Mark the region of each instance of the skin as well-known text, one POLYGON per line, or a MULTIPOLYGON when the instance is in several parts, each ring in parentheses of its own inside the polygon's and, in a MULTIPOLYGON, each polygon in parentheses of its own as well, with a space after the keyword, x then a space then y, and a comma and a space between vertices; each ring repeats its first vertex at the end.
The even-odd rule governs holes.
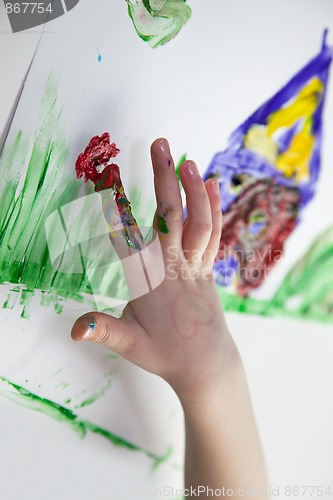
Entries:
MULTIPOLYGON (((265 463, 259 439, 241 358, 227 326, 212 274, 213 263, 218 250, 222 228, 222 217, 218 182, 212 178, 204 183, 194 162, 187 160, 179 168, 181 180, 186 196, 188 218, 184 224, 182 202, 173 160, 168 143, 165 139, 156 139, 151 147, 157 208, 154 220, 154 227, 157 232, 157 217, 166 213, 163 207, 168 207, 166 218, 169 233, 159 233, 166 273, 165 278, 161 285, 147 294, 128 303, 120 319, 101 313, 94 312, 83 315, 74 324, 71 335, 74 341, 83 340, 100 343, 136 365, 165 379, 172 387, 179 398, 184 410, 186 435, 185 476, 185 489, 202 485, 215 489, 232 489, 236 497, 238 489, 261 491, 251 497, 262 500, 269 498, 265 463), (88 327, 92 321, 97 325, 93 330, 88 327)), ((206 492, 202 492, 199 498, 211 498, 206 492)))

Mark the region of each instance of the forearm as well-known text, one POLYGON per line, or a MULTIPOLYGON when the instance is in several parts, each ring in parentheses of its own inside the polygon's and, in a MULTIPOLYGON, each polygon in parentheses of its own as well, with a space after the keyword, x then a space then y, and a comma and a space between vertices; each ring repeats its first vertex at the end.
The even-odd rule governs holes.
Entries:
MULTIPOLYGON (((264 459, 257 430, 242 362, 236 348, 235 348, 227 371, 222 380, 203 394, 184 395, 181 399, 185 415, 186 440, 185 475, 185 488, 204 486, 214 489, 232 489, 236 497, 238 490, 251 490, 252 494, 251 498, 263 500, 269 499, 267 477, 264 459), (260 494, 254 494, 255 489, 260 494)), ((206 498, 204 493, 199 497, 206 498)))

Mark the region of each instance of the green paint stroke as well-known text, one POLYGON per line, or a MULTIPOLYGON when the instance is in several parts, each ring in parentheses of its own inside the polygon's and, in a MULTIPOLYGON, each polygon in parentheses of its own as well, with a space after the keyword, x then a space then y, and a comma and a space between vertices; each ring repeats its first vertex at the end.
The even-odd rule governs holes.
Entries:
POLYGON ((176 174, 180 188, 181 191, 182 189, 182 184, 181 182, 179 170, 181 165, 187 158, 187 154, 185 152, 181 157, 177 164, 175 169, 176 173, 176 174))
POLYGON ((87 420, 80 419, 78 415, 74 414, 71 410, 52 401, 41 397, 10 381, 4 377, 0 376, 0 394, 8 399, 20 404, 25 407, 42 413, 60 422, 68 424, 73 430, 79 434, 82 438, 86 436, 88 432, 100 435, 116 446, 126 448, 132 451, 141 452, 149 458, 153 460, 153 467, 154 471, 158 466, 166 461, 171 456, 171 448, 169 447, 166 453, 160 456, 117 435, 87 420))
MULTIPOLYGON (((125 279, 120 263, 107 272, 103 271, 103 279, 99 278, 98 270, 88 278, 82 265, 82 272, 61 272, 51 265, 45 231, 45 222, 49 215, 79 197, 83 183, 78 182, 74 174, 74 166, 68 165, 69 147, 63 135, 64 128, 61 119, 61 109, 57 103, 57 85, 51 77, 47 84, 41 104, 38 122, 35 133, 25 136, 21 130, 11 145, 7 141, 0 158, 0 284, 7 283, 14 285, 2 307, 13 308, 19 295, 22 308, 21 318, 29 318, 29 306, 37 290, 41 290, 40 295, 40 305, 47 306, 52 304, 56 313, 61 314, 66 298, 89 304, 93 309, 95 305, 90 282, 94 279, 94 293, 101 296, 127 300, 128 294, 125 279)), ((89 226, 89 214, 77 214, 77 227, 88 226, 88 237, 93 228, 89 226)), ((59 228, 54 226, 52 233, 56 240, 59 236, 59 228)), ((85 186, 85 194, 92 194, 92 190, 85 186)))
POLYGON ((303 257, 296 263, 286 276, 282 284, 276 294, 273 300, 274 304, 278 307, 284 307, 297 314, 319 320, 333 322, 333 225, 317 237, 303 257))
POLYGON ((128 12, 137 33, 141 39, 148 43, 151 47, 155 48, 166 43, 175 37, 179 32, 183 26, 189 19, 191 15, 191 8, 186 4, 186 0, 126 0, 128 7, 128 12))
POLYGON ((168 229, 166 221, 164 217, 158 214, 157 217, 157 226, 160 232, 165 233, 163 234, 167 234, 169 233, 169 229, 168 229))
POLYGON ((333 324, 333 225, 317 237, 303 257, 295 264, 286 276, 272 300, 258 300, 250 297, 246 298, 237 296, 229 293, 222 287, 218 287, 218 291, 225 310, 227 311, 272 316, 282 315, 295 318, 316 320, 333 324))
POLYGON ((104 387, 87 398, 74 408, 81 408, 86 407, 94 403, 102 397, 111 386, 113 381, 109 380, 108 380, 104 387))

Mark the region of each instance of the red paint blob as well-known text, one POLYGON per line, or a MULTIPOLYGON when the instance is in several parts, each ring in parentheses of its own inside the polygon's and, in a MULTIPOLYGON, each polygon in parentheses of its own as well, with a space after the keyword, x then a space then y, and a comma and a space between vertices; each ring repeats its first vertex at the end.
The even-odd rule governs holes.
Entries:
POLYGON ((77 179, 83 177, 86 183, 89 179, 94 182, 98 179, 100 179, 100 174, 97 167, 106 166, 111 158, 116 157, 120 150, 117 148, 115 143, 110 143, 110 134, 106 132, 100 136, 94 136, 90 141, 84 152, 79 155, 75 165, 77 179))

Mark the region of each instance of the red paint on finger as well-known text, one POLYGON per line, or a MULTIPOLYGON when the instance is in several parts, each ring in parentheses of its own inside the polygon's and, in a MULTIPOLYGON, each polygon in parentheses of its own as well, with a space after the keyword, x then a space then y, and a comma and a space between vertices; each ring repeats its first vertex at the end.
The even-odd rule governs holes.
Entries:
POLYGON ((96 193, 107 189, 111 189, 115 200, 121 221, 123 225, 126 240, 129 246, 139 250, 144 246, 144 240, 136 221, 131 211, 131 205, 127 198, 122 184, 118 165, 112 163, 108 164, 111 158, 114 158, 121 151, 117 148, 115 143, 110 143, 110 136, 107 132, 99 136, 94 136, 90 141, 84 152, 79 155, 76 162, 75 169, 78 178, 84 177, 86 183, 89 179, 94 183, 96 193))

